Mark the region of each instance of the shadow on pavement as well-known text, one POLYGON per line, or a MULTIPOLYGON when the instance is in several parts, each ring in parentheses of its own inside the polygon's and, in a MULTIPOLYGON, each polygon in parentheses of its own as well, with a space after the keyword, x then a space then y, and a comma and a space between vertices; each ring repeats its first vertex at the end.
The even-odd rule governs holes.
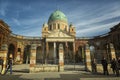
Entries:
POLYGON ((24 69, 20 70, 13 70, 13 72, 25 73, 29 73, 29 69, 24 69))
POLYGON ((120 80, 120 77, 116 77, 113 75, 109 75, 95 74, 82 73, 79 73, 75 74, 60 74, 60 78, 46 78, 43 80, 120 80))
POLYGON ((34 80, 32 79, 26 79, 19 77, 22 75, 12 75, 8 74, 6 75, 0 75, 0 80, 34 80))

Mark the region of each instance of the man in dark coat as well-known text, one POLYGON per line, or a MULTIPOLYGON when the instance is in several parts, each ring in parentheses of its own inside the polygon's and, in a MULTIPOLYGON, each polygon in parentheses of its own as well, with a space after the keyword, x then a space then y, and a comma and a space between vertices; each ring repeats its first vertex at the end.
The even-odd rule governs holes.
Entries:
POLYGON ((103 67, 103 73, 105 76, 105 74, 109 75, 108 70, 108 63, 106 59, 104 57, 102 61, 101 59, 101 63, 103 67))
POLYGON ((97 67, 96 69, 97 62, 96 64, 96 59, 93 59, 92 62, 92 72, 95 73, 97 72, 97 67))
POLYGON ((12 58, 9 58, 8 62, 8 66, 5 73, 6 74, 10 68, 10 74, 12 74, 12 68, 13 62, 12 58))
POLYGON ((113 73, 113 74, 117 74, 117 62, 114 57, 111 62, 111 66, 113 73))
POLYGON ((118 67, 120 71, 120 56, 118 59, 118 67))

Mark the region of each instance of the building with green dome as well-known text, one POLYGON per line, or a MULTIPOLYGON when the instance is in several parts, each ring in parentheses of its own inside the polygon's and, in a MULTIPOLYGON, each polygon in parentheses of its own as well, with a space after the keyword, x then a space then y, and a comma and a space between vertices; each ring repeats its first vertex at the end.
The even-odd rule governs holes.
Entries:
MULTIPOLYGON (((42 36, 40 37, 32 37, 19 35, 12 33, 12 31, 8 25, 2 20, 0 20, 0 58, 1 56, 4 60, 4 64, 3 67, 5 71, 6 69, 6 64, 8 58, 9 60, 10 55, 12 55, 14 64, 21 64, 23 63, 30 64, 30 72, 53 71, 58 71, 59 66, 62 66, 62 71, 64 68, 63 66, 69 63, 71 64, 80 63, 80 62, 85 64, 85 69, 92 72, 91 63, 94 58, 97 59, 97 63, 99 64, 102 58, 103 57, 108 58, 106 59, 110 62, 112 58, 119 58, 116 56, 120 56, 120 45, 117 43, 120 43, 120 24, 117 25, 110 29, 110 32, 106 34, 97 36, 95 37, 88 38, 86 37, 76 37, 76 30, 74 24, 71 23, 69 24, 67 17, 62 11, 58 10, 57 10, 52 13, 51 14, 48 20, 48 22, 44 23, 42 27, 42 36), (56 65, 51 67, 45 66, 41 67, 37 66, 39 64, 53 64, 56 65), (63 53, 62 56, 64 57, 60 58, 60 54, 61 52, 63 53), (59 47, 62 45, 62 48, 59 47), (61 49, 63 50, 61 51, 60 49, 61 49)), ((101 65, 97 65, 97 69, 101 69, 101 65)))
POLYGON ((57 10, 53 12, 50 16, 48 20, 48 23, 47 24, 43 24, 42 32, 42 36, 45 40, 47 42, 45 42, 48 48, 46 52, 47 52, 48 55, 49 53, 48 59, 53 60, 59 59, 58 58, 58 48, 60 43, 61 43, 65 46, 63 46, 65 50, 64 49, 65 53, 65 58, 68 59, 68 58, 71 59, 73 58, 72 53, 76 51, 73 50, 75 50, 75 46, 74 48, 75 42, 75 38, 76 34, 75 27, 72 25, 70 24, 69 26, 67 18, 65 14, 59 10, 57 10), (70 46, 71 50, 70 48, 68 53, 68 50, 66 50, 66 46, 70 46))

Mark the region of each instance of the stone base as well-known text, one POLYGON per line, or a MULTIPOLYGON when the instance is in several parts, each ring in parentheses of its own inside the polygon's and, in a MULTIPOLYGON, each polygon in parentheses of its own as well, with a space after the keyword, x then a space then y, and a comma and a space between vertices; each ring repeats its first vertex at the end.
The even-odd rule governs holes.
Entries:
MULTIPOLYGON (((102 64, 97 64, 97 72, 102 73, 103 73, 103 69, 102 64)), ((108 64, 108 71, 111 72, 112 72, 112 69, 110 68, 111 64, 108 64)))
POLYGON ((30 73, 39 72, 58 72, 58 65, 37 65, 33 68, 30 68, 30 73))
POLYGON ((59 66, 59 72, 63 72, 64 70, 64 66, 59 66))

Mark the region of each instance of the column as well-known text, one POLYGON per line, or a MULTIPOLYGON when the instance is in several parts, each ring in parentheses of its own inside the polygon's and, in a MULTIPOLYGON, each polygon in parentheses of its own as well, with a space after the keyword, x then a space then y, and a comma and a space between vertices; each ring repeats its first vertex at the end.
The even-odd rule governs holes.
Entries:
POLYGON ((73 42, 73 58, 75 61, 75 42, 73 42))
POLYGON ((3 44, 1 48, 2 52, 1 52, 3 55, 3 68, 1 74, 4 74, 6 70, 7 62, 7 58, 8 48, 7 44, 3 44))
POLYGON ((85 56, 84 55, 84 47, 82 47, 82 61, 84 62, 85 57, 84 59, 85 56))
POLYGON ((24 51, 24 47, 21 48, 20 59, 20 63, 23 63, 23 59, 24 51))
POLYGON ((85 69, 88 71, 92 71, 91 66, 91 60, 90 53, 90 49, 88 44, 86 44, 85 49, 85 69))
POLYGON ((68 58, 69 60, 68 55, 69 55, 68 52, 68 43, 66 41, 66 53, 65 57, 66 61, 64 62, 68 63, 68 58))
POLYGON ((64 55, 63 44, 60 44, 59 47, 59 69, 60 73, 62 71, 64 71, 64 55))
POLYGON ((114 44, 110 43, 110 49, 111 59, 116 58, 115 50, 113 45, 114 44))
POLYGON ((45 59, 45 53, 44 55, 45 51, 44 41, 42 45, 43 46, 42 49, 42 65, 44 63, 45 59))
POLYGON ((32 44, 31 47, 30 62, 30 73, 35 72, 36 59, 36 44, 32 44))
POLYGON ((46 52, 45 63, 46 65, 48 62, 48 58, 49 46, 47 41, 46 43, 46 52))
POLYGON ((54 42, 54 62, 56 65, 56 42, 54 42))

